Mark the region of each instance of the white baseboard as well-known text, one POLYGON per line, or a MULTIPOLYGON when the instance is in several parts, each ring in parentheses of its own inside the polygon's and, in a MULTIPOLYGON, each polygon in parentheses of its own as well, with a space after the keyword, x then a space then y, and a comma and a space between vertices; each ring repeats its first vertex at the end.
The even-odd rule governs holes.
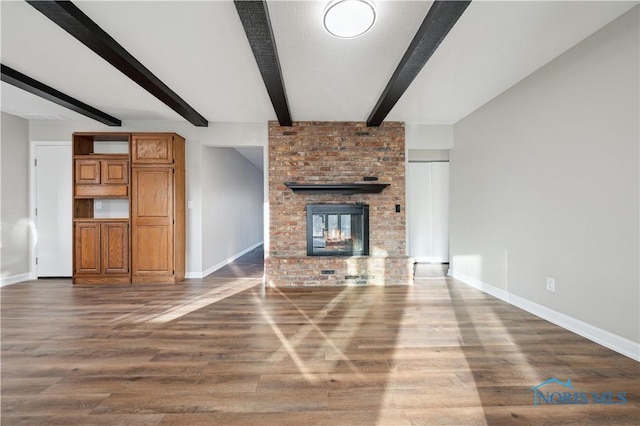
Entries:
POLYGON ((637 343, 594 326, 526 299, 503 290, 461 273, 459 273, 450 268, 448 275, 465 284, 482 291, 519 308, 590 340, 628 357, 636 361, 640 362, 640 343, 637 343))
POLYGON ((18 283, 31 280, 31 274, 29 273, 23 273, 25 274, 20 274, 12 276, 6 277, 0 279, 0 287, 8 286, 9 285, 18 283))
POLYGON ((414 262, 421 263, 449 263, 449 259, 448 258, 440 257, 414 257, 414 262))
POLYGON ((240 252, 225 260, 209 268, 202 272, 188 272, 185 274, 185 278, 191 278, 198 279, 203 278, 221 268, 227 265, 235 260, 240 257, 263 245, 264 241, 261 241, 240 252))
POLYGON ((506 291, 498 288, 466 275, 458 272, 450 268, 448 272, 448 275, 472 287, 482 291, 495 297, 508 303, 509 303, 509 293, 506 291))

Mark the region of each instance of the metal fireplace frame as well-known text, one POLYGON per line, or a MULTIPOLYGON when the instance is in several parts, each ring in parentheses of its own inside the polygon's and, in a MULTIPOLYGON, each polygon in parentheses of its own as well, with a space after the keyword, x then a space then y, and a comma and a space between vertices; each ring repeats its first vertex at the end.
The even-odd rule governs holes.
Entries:
POLYGON ((339 256, 343 257, 356 256, 369 256, 369 205, 355 203, 357 204, 308 204, 306 207, 307 220, 306 221, 307 229, 306 227, 307 256, 339 256), (362 228, 363 250, 354 252, 332 251, 314 252, 313 245, 313 214, 358 214, 362 215, 362 228))

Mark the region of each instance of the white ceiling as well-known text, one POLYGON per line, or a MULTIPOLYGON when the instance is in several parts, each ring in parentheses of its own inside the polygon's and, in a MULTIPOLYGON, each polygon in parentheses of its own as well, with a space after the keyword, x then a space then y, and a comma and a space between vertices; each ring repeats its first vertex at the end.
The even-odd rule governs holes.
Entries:
MULTIPOLYGON (((634 6, 638 1, 476 1, 470 6, 386 119, 419 124, 451 124, 459 120, 634 6)), ((210 122, 262 122, 276 118, 234 5, 232 1, 75 1, 76 5, 210 122)), ((365 121, 431 5, 430 1, 377 1, 378 21, 372 30, 360 38, 346 40, 333 38, 322 29, 321 14, 328 1, 269 1, 268 5, 293 121, 314 120, 365 121)), ((143 120, 184 120, 180 116, 107 63, 24 1, 3 1, 1 5, 1 55, 2 63, 124 121, 143 120)), ((50 119, 89 119, 2 82, 1 110, 10 114, 50 119)))

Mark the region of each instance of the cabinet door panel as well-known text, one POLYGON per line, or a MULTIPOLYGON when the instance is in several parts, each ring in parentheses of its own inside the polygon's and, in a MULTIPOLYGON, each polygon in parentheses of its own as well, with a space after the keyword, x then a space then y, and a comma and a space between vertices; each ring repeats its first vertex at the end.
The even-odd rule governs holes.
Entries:
POLYGON ((173 149, 173 135, 134 135, 132 142, 132 162, 135 164, 173 164, 174 160, 173 149))
POLYGON ((101 225, 102 259, 103 273, 118 273, 120 274, 129 272, 129 249, 128 224, 124 223, 106 223, 101 225))
POLYGON ((138 218, 172 218, 173 190, 172 180, 173 174, 173 170, 168 168, 155 168, 153 169, 134 169, 134 188, 133 193, 134 197, 133 206, 134 210, 133 214, 138 218))
POLYGON ((134 228, 134 274, 143 275, 169 275, 173 274, 173 248, 172 227, 163 225, 139 225, 134 228))
POLYGON ((172 275, 174 270, 173 237, 173 168, 137 168, 133 167, 132 173, 132 273, 136 276, 151 276, 156 277, 172 275))
POLYGON ((100 259, 100 225, 97 223, 77 223, 75 226, 75 242, 74 246, 75 252, 75 272, 79 274, 84 273, 99 274, 101 270, 100 259))
POLYGON ((100 184, 100 161, 96 160, 92 160, 86 159, 87 160, 76 159, 75 162, 75 184, 100 184))
POLYGON ((128 161, 124 160, 103 160, 101 163, 101 180, 103 184, 127 184, 129 180, 128 161))

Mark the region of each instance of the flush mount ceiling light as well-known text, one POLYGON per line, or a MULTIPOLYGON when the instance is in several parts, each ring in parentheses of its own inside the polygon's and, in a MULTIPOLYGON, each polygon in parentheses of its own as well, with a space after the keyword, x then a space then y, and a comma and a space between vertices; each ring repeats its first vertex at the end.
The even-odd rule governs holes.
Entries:
POLYGON ((334 36, 340 38, 355 38, 365 33, 371 29, 375 22, 376 18, 376 12, 374 4, 368 0, 334 0, 325 8, 323 22, 325 29, 334 36))

